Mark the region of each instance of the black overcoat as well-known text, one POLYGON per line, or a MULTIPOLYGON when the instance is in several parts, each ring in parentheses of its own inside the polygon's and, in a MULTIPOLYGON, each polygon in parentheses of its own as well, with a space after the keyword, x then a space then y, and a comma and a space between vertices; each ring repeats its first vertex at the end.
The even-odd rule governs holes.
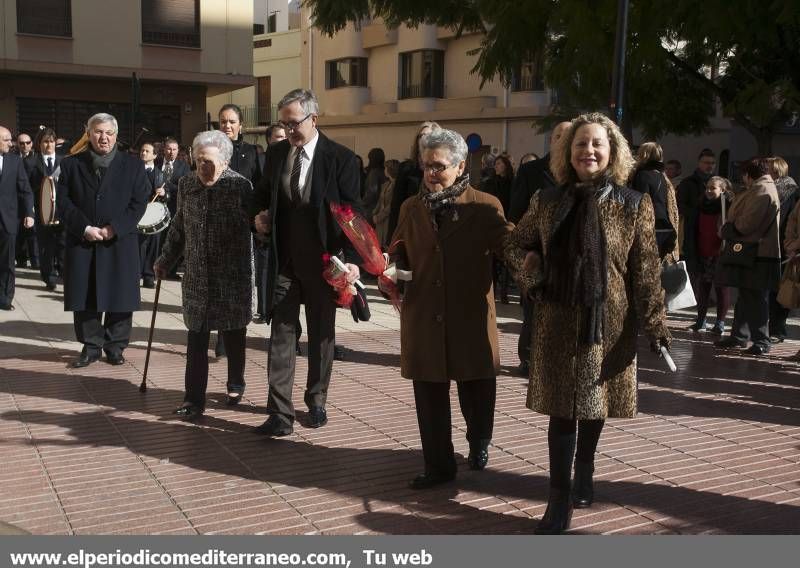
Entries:
POLYGON ((90 153, 86 151, 66 158, 61 163, 61 172, 57 186, 57 215, 66 228, 64 291, 65 311, 86 311, 88 295, 93 290, 95 306, 88 304, 91 311, 127 312, 138 310, 140 306, 139 278, 141 273, 140 266, 137 224, 145 211, 149 190, 144 164, 139 157, 119 152, 109 166, 101 182, 93 171, 90 153), (102 227, 110 224, 117 235, 110 241, 89 242, 83 237, 86 226, 102 227), (94 285, 89 284, 94 273, 94 285))

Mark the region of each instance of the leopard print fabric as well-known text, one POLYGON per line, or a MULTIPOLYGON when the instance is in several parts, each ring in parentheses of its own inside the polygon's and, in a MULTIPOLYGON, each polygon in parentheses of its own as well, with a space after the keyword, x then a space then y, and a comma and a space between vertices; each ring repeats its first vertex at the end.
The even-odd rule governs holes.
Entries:
POLYGON ((654 213, 650 196, 615 186, 599 206, 601 222, 606 237, 608 260, 608 298, 606 306, 604 337, 601 345, 582 344, 578 341, 582 315, 581 309, 542 300, 541 289, 547 264, 548 245, 551 237, 554 213, 562 190, 557 188, 536 192, 527 212, 510 236, 505 249, 506 260, 522 288, 534 298, 535 306, 527 406, 535 411, 557 417, 582 419, 633 418, 637 413, 636 340, 639 329, 652 340, 671 338, 665 324, 664 294, 660 284, 660 267, 654 229, 654 213), (533 273, 521 270, 526 254, 532 250, 538 252, 543 259, 533 273))

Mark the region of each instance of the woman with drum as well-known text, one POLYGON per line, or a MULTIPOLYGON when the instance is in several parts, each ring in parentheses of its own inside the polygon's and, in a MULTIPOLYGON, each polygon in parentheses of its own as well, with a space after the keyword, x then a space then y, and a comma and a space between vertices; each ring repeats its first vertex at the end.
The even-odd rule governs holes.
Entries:
POLYGON ((154 267, 157 277, 163 278, 183 254, 186 268, 181 282, 184 321, 188 329, 184 403, 174 412, 186 420, 197 418, 204 413, 208 376, 207 347, 211 330, 218 330, 227 347, 228 363, 227 402, 230 406, 239 402, 244 391, 245 348, 246 328, 251 318, 251 299, 252 295, 250 250, 251 244, 250 219, 247 212, 252 193, 252 184, 229 167, 234 147, 229 138, 219 131, 207 131, 197 135, 193 141, 192 152, 198 169, 179 181, 178 208, 167 235, 161 254, 154 267))
MULTIPOLYGON (((232 154, 228 167, 250 181, 255 188, 261 178, 261 171, 259 165, 256 147, 244 141, 242 133, 243 117, 240 107, 234 104, 226 104, 221 107, 218 117, 220 131, 224 133, 232 143, 232 154)), ((226 352, 223 338, 219 337, 215 347, 215 357, 224 357, 226 352)))
POLYGON ((54 291, 63 265, 65 244, 65 238, 63 228, 56 218, 56 184, 60 170, 61 156, 56 154, 56 133, 51 127, 40 130, 35 140, 35 147, 38 153, 33 159, 26 162, 31 187, 35 194, 35 207, 37 212, 35 219, 40 261, 39 267, 42 280, 48 290, 54 291))

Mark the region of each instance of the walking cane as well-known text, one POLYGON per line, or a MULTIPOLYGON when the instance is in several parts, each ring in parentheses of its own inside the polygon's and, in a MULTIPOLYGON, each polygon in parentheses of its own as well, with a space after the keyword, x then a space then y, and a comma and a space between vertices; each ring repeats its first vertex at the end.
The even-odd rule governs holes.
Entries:
POLYGON ((147 376, 152 343, 158 307, 159 297, 161 284, 161 280, 159 277, 156 283, 154 303, 148 339, 146 355, 142 381, 138 390, 143 393, 147 391, 147 376))

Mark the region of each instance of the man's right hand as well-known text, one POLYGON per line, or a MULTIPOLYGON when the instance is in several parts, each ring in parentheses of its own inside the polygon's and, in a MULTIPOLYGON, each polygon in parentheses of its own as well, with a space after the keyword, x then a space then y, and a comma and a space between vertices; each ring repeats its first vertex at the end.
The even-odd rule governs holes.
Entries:
POLYGON ((104 240, 104 234, 103 229, 96 227, 87 227, 84 233, 84 237, 87 241, 92 242, 100 241, 104 240))
POLYGON ((254 220, 255 227, 257 232, 263 234, 269 234, 271 231, 271 222, 270 217, 269 210, 263 210, 257 214, 254 220))
POLYGON ((157 279, 162 280, 167 278, 168 272, 162 265, 156 263, 153 267, 154 273, 157 279))

